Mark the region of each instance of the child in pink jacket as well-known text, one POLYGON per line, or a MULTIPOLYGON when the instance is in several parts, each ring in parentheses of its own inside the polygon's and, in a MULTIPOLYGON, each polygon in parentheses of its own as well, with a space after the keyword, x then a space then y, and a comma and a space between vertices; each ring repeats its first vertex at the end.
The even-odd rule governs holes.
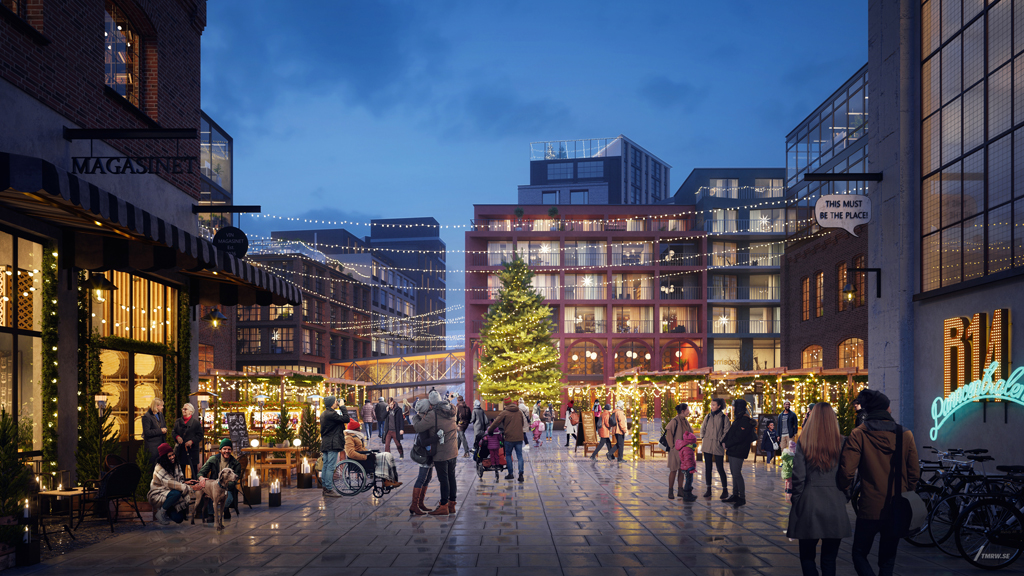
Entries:
POLYGON ((697 440, 695 434, 689 431, 684 431, 682 439, 676 441, 675 449, 679 452, 681 464, 680 465, 680 470, 687 474, 691 475, 695 473, 696 469, 695 450, 697 446, 697 440))
POLYGON ((541 447, 540 439, 545 429, 545 424, 542 422, 539 414, 534 414, 532 424, 531 422, 530 428, 533 432, 535 447, 541 447))

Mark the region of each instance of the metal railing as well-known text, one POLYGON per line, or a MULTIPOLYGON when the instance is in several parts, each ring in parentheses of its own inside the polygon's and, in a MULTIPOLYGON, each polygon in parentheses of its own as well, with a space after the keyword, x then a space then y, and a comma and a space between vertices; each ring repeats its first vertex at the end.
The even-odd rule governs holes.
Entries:
POLYGON ((560 254, 557 252, 540 253, 530 253, 525 256, 528 265, 533 266, 560 266, 560 254))
POLYGON ((646 300, 653 299, 653 289, 650 287, 612 287, 612 299, 619 300, 646 300))
POLYGON ((694 252, 685 252, 673 251, 668 247, 663 245, 660 252, 659 263, 662 266, 703 266, 704 259, 704 255, 694 252))
POLYGON ((606 327, 606 320, 580 320, 580 321, 566 320, 566 333, 571 333, 582 334, 591 333, 598 334, 605 333, 606 327))
POLYGON ((698 300, 702 299, 701 290, 700 286, 678 286, 671 285, 667 286, 661 286, 660 290, 659 299, 664 300, 698 300))
POLYGON ((763 218, 759 219, 737 219, 733 220, 715 219, 705 220, 704 227, 705 232, 713 234, 744 233, 776 233, 781 234, 787 232, 787 221, 783 219, 770 219, 763 218))
POLYGON ((710 255, 710 265, 714 267, 737 266, 766 267, 780 267, 782 254, 749 253, 745 252, 729 254, 714 254, 710 255))
POLYGON ((607 266, 607 254, 603 252, 599 253, 580 253, 566 248, 565 255, 565 266, 571 267, 596 266, 607 266))
POLYGON ((708 321, 708 332, 715 334, 772 334, 779 333, 779 327, 776 322, 767 320, 749 320, 746 322, 738 322, 736 319, 724 320, 720 319, 712 319, 708 321))
POLYGON ((564 293, 564 298, 568 300, 603 300, 607 298, 607 290, 605 285, 599 286, 565 286, 564 293))
POLYGON ((695 215, 675 218, 663 218, 651 217, 616 219, 585 219, 585 220, 538 218, 472 219, 471 223, 474 231, 508 232, 549 232, 553 231, 598 232, 656 231, 675 232, 696 231, 700 229, 699 221, 695 215))
POLYGON ((765 301, 778 300, 780 296, 780 292, 778 287, 759 287, 737 286, 725 287, 727 286, 708 286, 708 300, 746 300, 765 301))
POLYGON ((654 332, 654 321, 626 320, 617 320, 615 324, 615 333, 649 334, 654 332))
POLYGON ((612 253, 612 266, 648 266, 653 264, 653 260, 650 250, 631 254, 629 253, 612 253))

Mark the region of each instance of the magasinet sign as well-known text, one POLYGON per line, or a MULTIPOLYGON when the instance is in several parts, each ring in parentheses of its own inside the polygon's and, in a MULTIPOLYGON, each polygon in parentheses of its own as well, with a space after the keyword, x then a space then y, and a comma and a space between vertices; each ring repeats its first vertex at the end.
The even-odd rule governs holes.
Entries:
POLYGON ((114 175, 169 174, 194 174, 194 165, 198 165, 198 158, 190 157, 90 157, 72 157, 72 174, 105 175, 110 174, 114 175))

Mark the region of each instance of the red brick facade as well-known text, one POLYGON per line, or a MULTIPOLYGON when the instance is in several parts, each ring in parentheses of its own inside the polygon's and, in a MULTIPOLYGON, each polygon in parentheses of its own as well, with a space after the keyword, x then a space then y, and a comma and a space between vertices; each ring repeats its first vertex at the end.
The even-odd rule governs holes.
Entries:
MULTIPOLYGON (((127 15, 140 38, 140 96, 138 109, 104 84, 104 32, 105 0, 30 0, 24 21, 17 22, 18 17, 8 10, 0 20, 0 35, 6 39, 0 45, 0 77, 83 128, 197 128, 200 124, 200 38, 206 22, 206 0, 116 0, 115 4, 127 15)), ((128 156, 199 156, 199 140, 132 140, 107 143, 128 156)), ((199 198, 198 167, 195 174, 160 174, 163 178, 194 198, 199 198)))
MULTIPOLYGON (((821 237, 796 242, 787 246, 782 265, 781 281, 782 287, 782 323, 781 364, 791 369, 802 368, 802 353, 808 346, 822 346, 822 369, 839 368, 839 344, 851 337, 864 340, 864 367, 867 367, 868 316, 866 305, 845 304, 847 309, 840 311, 839 299, 843 288, 838 277, 838 266, 845 261, 848 268, 854 268, 857 256, 867 257, 867 224, 856 228, 857 238, 841 230, 832 231, 821 237), (817 303, 814 276, 819 272, 823 273, 824 284, 823 313, 819 318, 816 314, 817 303), (802 282, 805 277, 810 280, 809 319, 803 320, 803 297, 802 282)), ((874 277, 869 275, 864 285, 870 290, 874 290, 874 277)), ((847 273, 847 282, 854 283, 854 274, 847 273)))
MULTIPOLYGON (((198 340, 200 346, 211 346, 213 355, 212 369, 236 370, 236 358, 237 348, 235 339, 237 315, 236 307, 220 306, 222 307, 200 306, 197 311, 201 319, 216 307, 227 319, 214 328, 209 322, 202 321, 198 323, 198 340)), ((199 356, 199 372, 204 373, 203 363, 209 361, 209 357, 204 357, 201 349, 199 356)))

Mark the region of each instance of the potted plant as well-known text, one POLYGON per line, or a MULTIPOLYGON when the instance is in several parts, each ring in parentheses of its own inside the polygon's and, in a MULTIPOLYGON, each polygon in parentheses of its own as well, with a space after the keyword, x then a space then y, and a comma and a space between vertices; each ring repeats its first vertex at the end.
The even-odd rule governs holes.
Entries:
POLYGON ((550 228, 553 231, 561 229, 560 223, 556 222, 559 212, 557 206, 553 206, 548 209, 548 214, 552 221, 550 228))
POLYGON ((524 214, 524 210, 520 207, 517 207, 514 211, 515 219, 516 217, 515 228, 516 231, 520 231, 523 229, 522 224, 522 219, 524 214))
POLYGON ((18 450, 19 430, 17 420, 4 409, 0 409, 0 570, 13 565, 15 547, 21 540, 24 527, 18 525, 16 516, 23 508, 23 504, 29 492, 30 471, 20 459, 18 450))

